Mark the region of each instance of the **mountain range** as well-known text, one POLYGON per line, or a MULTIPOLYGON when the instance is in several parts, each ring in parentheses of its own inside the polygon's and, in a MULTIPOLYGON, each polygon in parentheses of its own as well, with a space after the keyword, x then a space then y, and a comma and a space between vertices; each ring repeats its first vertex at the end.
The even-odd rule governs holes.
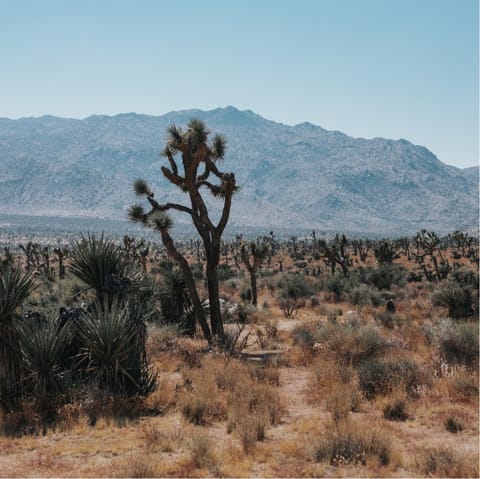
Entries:
MULTIPOLYGON (((290 126, 268 120, 249 110, 240 111, 232 106, 209 111, 185 110, 154 116, 129 113, 112 116, 91 116, 81 120, 46 116, 16 120, 0 118, 0 214, 125 219, 128 206, 136 202, 131 185, 136 178, 145 178, 152 187, 158 200, 185 201, 185 195, 163 178, 159 167, 167 163, 160 153, 164 146, 167 127, 173 123, 183 127, 193 116, 204 120, 211 131, 225 134, 227 140, 227 152, 219 169, 234 172, 240 188, 234 199, 230 221, 233 225, 272 228, 307 228, 331 231, 368 232, 391 234, 409 234, 424 228, 440 232, 449 232, 457 228, 475 231, 478 227, 479 167, 461 169, 444 164, 428 149, 405 140, 353 138, 338 131, 329 131, 308 122, 290 126)), ((209 203, 214 215, 218 213, 220 203, 213 198, 209 203)), ((180 216, 175 220, 189 222, 180 216)))

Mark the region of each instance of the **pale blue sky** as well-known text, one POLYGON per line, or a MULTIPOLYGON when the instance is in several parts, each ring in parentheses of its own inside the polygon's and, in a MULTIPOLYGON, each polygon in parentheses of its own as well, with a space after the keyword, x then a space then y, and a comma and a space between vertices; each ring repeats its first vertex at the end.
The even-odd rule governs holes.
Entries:
POLYGON ((94 114, 132 112, 160 115, 172 110, 192 108, 210 109, 229 105, 252 110, 269 119, 288 124, 310 121, 325 128, 339 130, 353 136, 403 138, 428 147, 444 162, 462 167, 478 164, 478 2, 474 0, 182 0, 0 0, 0 116, 12 118, 50 114, 66 117, 82 118, 94 114))

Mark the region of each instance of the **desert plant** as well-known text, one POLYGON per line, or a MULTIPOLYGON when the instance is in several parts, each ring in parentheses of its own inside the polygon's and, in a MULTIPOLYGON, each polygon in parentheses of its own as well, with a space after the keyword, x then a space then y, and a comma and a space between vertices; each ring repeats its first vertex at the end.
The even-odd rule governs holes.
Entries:
POLYGON ((464 364, 469 367, 475 368, 478 364, 479 336, 479 327, 478 322, 461 322, 452 325, 443 331, 439 339, 440 352, 448 362, 460 364, 464 364))
POLYGON ((465 427, 463 421, 457 417, 452 415, 445 420, 445 427, 449 432, 453 433, 457 433, 463 431, 465 427))
POLYGON ((126 257, 116 245, 102 236, 98 238, 89 234, 72 245, 70 271, 79 279, 86 284, 88 289, 93 289, 100 305, 106 301, 111 302, 115 298, 125 299, 129 296, 144 294, 152 287, 138 270, 134 270, 126 257))
POLYGON ((371 304, 374 306, 378 306, 383 303, 383 298, 380 292, 376 289, 363 284, 355 287, 349 292, 349 296, 351 303, 357 306, 362 307, 366 305, 371 304))
POLYGON ((395 398, 393 401, 389 402, 384 406, 383 411, 383 415, 386 419, 394 421, 404 421, 408 419, 409 415, 406 408, 406 401, 401 398, 395 398))
POLYGON ((62 366, 65 351, 70 342, 72 335, 69 327, 60 325, 56 320, 49 319, 40 324, 22 322, 18 326, 19 340, 25 372, 25 381, 30 385, 29 390, 36 398, 51 398, 64 391, 65 385, 65 371, 62 366))
POLYGON ((425 373, 419 365, 414 360, 403 358, 390 358, 372 358, 362 363, 358 371, 360 386, 366 395, 367 399, 371 399, 380 394, 388 394, 398 387, 403 386, 409 395, 414 395, 417 387, 427 382, 427 378, 425 373))
POLYGON ((170 182, 184 192, 188 193, 190 206, 173 203, 160 204, 154 199, 154 195, 145 181, 140 179, 135 181, 134 188, 137 195, 147 200, 151 208, 150 212, 146 212, 141 204, 131 206, 129 213, 130 219, 152 227, 160 232, 163 243, 171 257, 178 262, 183 272, 193 305, 196 319, 199 323, 206 338, 210 341, 212 336, 217 336, 223 342, 223 323, 220 306, 219 285, 217 268, 220 260, 221 238, 229 217, 232 197, 237 188, 234 173, 222 173, 215 164, 225 156, 225 138, 218 134, 209 142, 209 132, 203 122, 197 119, 191 119, 185 131, 175 125, 169 126, 167 143, 164 153, 168 160, 170 168, 162 167, 162 173, 170 182), (169 232, 172 222, 166 211, 174 210, 186 213, 190 216, 203 242, 206 256, 206 276, 209 296, 210 312, 210 327, 207 323, 205 313, 202 308, 190 267, 186 259, 175 246, 169 232), (223 206, 220 218, 216 225, 211 221, 205 201, 201 194, 201 188, 206 188, 214 197, 223 199, 223 206), (183 173, 179 170, 175 157, 176 153, 182 156, 183 173), (211 182, 208 177, 216 177, 218 184, 211 182), (202 166, 203 172, 198 171, 202 166))
POLYGON ((327 350, 333 354, 335 358, 343 363, 358 366, 364 362, 379 355, 387 350, 388 344, 386 340, 381 336, 377 330, 371 327, 356 327, 354 324, 328 323, 326 324, 319 324, 315 336, 315 341, 321 344, 325 344, 327 350))
POLYGON ((19 336, 16 324, 18 320, 17 313, 17 308, 28 298, 34 287, 32 279, 28 273, 24 274, 18 269, 7 267, 0 272, 0 405, 7 410, 14 406, 16 397, 21 393, 21 382, 23 378, 23 367, 20 346, 19 336))
POLYGON ((190 436, 190 437, 186 444, 188 450, 190 454, 190 459, 193 466, 198 468, 210 466, 214 459, 213 447, 212 442, 209 437, 205 432, 197 432, 190 436))
POLYGON ((79 333, 84 346, 84 355, 88 363, 87 370, 91 384, 104 394, 123 395, 146 395, 155 389, 156 376, 149 368, 146 362, 144 338, 135 322, 142 318, 132 318, 132 311, 128 304, 115 301, 111 305, 101 304, 97 302, 92 312, 85 313, 79 325, 79 333))
POLYGON ((462 287, 454 283, 450 283, 435 292, 433 299, 437 304, 448 307, 448 316, 455 319, 465 318, 473 314, 473 301, 471 288, 466 287, 462 287))
POLYGON ((391 443, 387 435, 375 428, 360 428, 347 422, 328 434, 317 446, 314 453, 315 458, 318 462, 325 461, 329 461, 331 465, 338 466, 342 466, 354 464, 365 465, 369 457, 377 458, 380 464, 385 465, 389 464, 391 459, 392 449, 391 443))
POLYGON ((251 295, 252 305, 257 306, 257 272, 263 262, 267 256, 269 249, 266 243, 255 242, 251 241, 248 247, 243 243, 240 249, 240 259, 247 269, 250 277, 251 295))
POLYGON ((176 267, 171 270, 162 269, 160 272, 161 278, 161 285, 158 290, 158 298, 160 303, 163 320, 167 323, 177 324, 186 334, 191 335, 195 334, 195 323, 191 300, 182 271, 176 267))
POLYGON ((471 458, 464 454, 457 453, 445 446, 437 446, 435 447, 423 448, 418 451, 416 459, 416 466, 420 473, 428 477, 478 477, 479 472, 478 457, 478 453, 471 458))
POLYGON ((366 278, 366 282, 378 289, 387 290, 391 289, 391 285, 401 285, 404 283, 406 276, 406 270, 402 265, 386 263, 382 263, 376 268, 372 268, 367 271, 366 278))
POLYGON ((395 250, 395 247, 393 243, 387 240, 381 240, 374 249, 374 254, 377 261, 380 265, 385 264, 389 264, 393 263, 393 261, 399 257, 395 250))

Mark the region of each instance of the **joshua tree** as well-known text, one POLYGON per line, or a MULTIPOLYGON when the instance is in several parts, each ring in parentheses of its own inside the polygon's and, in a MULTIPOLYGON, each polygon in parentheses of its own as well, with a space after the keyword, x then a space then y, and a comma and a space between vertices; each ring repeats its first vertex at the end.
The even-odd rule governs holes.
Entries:
POLYGON ((153 193, 145 181, 140 179, 135 181, 134 188, 137 195, 147 199, 151 208, 147 213, 140 204, 131 206, 129 213, 130 219, 155 228, 160 232, 163 243, 171 257, 179 263, 192 301, 196 319, 200 325, 206 338, 210 341, 213 336, 217 336, 222 342, 224 336, 219 297, 219 289, 217 269, 220 259, 221 237, 228 221, 233 193, 236 189, 235 177, 233 173, 224 173, 218 170, 216 162, 224 158, 225 148, 225 138, 217 133, 209 142, 209 132, 203 122, 197 119, 191 119, 185 131, 173 124, 168 129, 167 143, 163 153, 169 163, 170 168, 162 167, 162 173, 171 183, 189 196, 189 206, 175 203, 167 203, 161 204, 155 200, 153 193), (210 326, 208 325, 188 262, 175 246, 169 232, 173 222, 167 214, 170 209, 189 214, 203 242, 206 258, 206 277, 209 297, 210 315, 210 326), (207 190, 215 197, 223 200, 223 207, 218 224, 213 224, 206 205, 201 193, 202 188, 207 190), (175 157, 178 153, 182 159, 180 165, 175 157), (217 184, 209 180, 213 176, 217 184))
POLYGON ((54 248, 54 252, 57 256, 58 262, 58 275, 59 279, 63 279, 65 276, 65 269, 64 260, 66 256, 67 256, 69 251, 67 247, 63 247, 63 248, 59 246, 60 247, 54 248))
POLYGON ((374 254, 376 259, 379 264, 392 264, 394 260, 399 257, 395 250, 394 244, 387 240, 382 240, 377 245, 374 250, 374 254))
POLYGON ((241 247, 240 254, 241 260, 248 270, 250 277, 252 300, 252 305, 257 306, 257 290, 256 273, 267 255, 269 250, 267 244, 251 241, 248 248, 244 243, 241 247), (252 257, 252 262, 250 262, 250 254, 252 257))
POLYGON ((340 238, 337 234, 333 241, 329 243, 322 239, 318 240, 318 246, 322 256, 326 264, 330 265, 332 275, 335 273, 336 265, 339 265, 345 277, 348 275, 348 269, 351 265, 350 255, 347 250, 348 241, 344 234, 340 238))

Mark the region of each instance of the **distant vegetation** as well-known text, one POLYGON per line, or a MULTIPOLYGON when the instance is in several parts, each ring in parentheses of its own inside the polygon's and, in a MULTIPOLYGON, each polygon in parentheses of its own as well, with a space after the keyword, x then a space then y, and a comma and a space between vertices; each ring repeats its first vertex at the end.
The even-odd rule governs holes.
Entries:
POLYGON ((307 477, 337 476, 391 476, 478 477, 479 238, 459 230, 443 236, 428 230, 397 238, 351 237, 348 233, 329 235, 315 231, 282 234, 268 229, 252 237, 246 234, 224 235, 236 186, 235 175, 218 170, 224 150, 224 138, 210 135, 202 121, 191 121, 186 129, 170 128, 162 174, 187 195, 186 203, 159 202, 147 182, 139 179, 133 184, 140 202, 129 209, 129 218, 151 228, 151 235, 84 233, 81 220, 69 238, 46 230, 34 237, 34 219, 24 236, 4 235, 0 258, 0 457, 5 475, 64 475, 69 471, 99 477, 245 476, 249 475, 307 477), (170 211, 187 213, 199 234, 175 240, 170 211), (206 193, 215 195, 223 211, 215 223, 202 197, 206 193), (41 444, 42 455, 31 455, 41 444))

